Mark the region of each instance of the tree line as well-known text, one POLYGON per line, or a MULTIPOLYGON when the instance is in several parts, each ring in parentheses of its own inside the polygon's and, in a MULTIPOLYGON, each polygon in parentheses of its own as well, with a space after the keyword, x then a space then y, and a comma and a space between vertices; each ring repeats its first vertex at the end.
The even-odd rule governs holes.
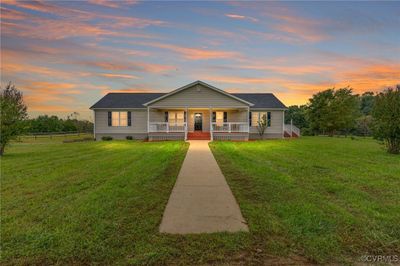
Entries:
POLYGON ((344 135, 373 136, 378 139, 385 140, 389 151, 394 151, 394 153, 399 153, 400 147, 400 84, 394 88, 388 88, 380 93, 366 92, 361 95, 354 94, 352 89, 348 87, 337 89, 332 88, 314 94, 307 104, 290 106, 285 113, 285 123, 290 123, 291 119, 294 125, 300 128, 303 135, 344 135))
POLYGON ((62 119, 56 116, 41 115, 36 118, 24 120, 24 128, 25 132, 30 133, 35 133, 58 132, 93 132, 93 123, 89 121, 85 120, 79 120, 75 118, 68 117, 67 119, 62 119))

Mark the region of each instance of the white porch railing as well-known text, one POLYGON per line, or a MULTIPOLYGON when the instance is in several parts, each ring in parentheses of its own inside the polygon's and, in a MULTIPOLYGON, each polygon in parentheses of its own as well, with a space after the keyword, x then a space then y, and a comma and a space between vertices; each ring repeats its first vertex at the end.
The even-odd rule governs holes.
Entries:
POLYGON ((180 123, 159 122, 150 122, 149 125, 149 132, 163 132, 167 133, 174 132, 186 132, 187 130, 187 124, 186 122, 180 123))
POLYGON ((294 125, 290 124, 285 124, 284 126, 284 130, 292 137, 293 137, 293 133, 297 135, 299 138, 300 136, 300 129, 294 125))
POLYGON ((223 132, 227 133, 236 132, 244 132, 248 133, 249 131, 249 126, 248 122, 227 122, 221 123, 217 122, 213 122, 212 125, 212 131, 215 132, 223 132))

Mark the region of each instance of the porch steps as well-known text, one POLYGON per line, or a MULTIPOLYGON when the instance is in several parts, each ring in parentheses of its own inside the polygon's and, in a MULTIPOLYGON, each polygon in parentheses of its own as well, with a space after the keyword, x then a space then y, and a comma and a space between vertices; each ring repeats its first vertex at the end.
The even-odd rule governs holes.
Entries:
POLYGON ((286 131, 284 131, 284 137, 288 138, 292 137, 297 138, 299 137, 295 132, 294 133, 293 131, 291 136, 290 132, 286 131))
POLYGON ((187 139, 190 140, 210 140, 211 138, 210 134, 209 132, 205 132, 197 131, 199 132, 194 131, 196 132, 188 132, 187 139))

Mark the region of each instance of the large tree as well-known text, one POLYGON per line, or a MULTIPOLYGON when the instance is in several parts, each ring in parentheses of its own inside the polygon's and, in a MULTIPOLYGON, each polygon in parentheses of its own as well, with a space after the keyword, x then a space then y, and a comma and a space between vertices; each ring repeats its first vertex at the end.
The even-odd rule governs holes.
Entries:
POLYGON ((1 126, 0 147, 0 155, 3 155, 5 148, 9 141, 16 137, 24 131, 24 125, 23 121, 27 118, 27 108, 23 100, 23 94, 13 85, 10 82, 4 89, 0 88, 1 92, 0 93, 1 119, 0 128, 1 126))
POLYGON ((378 138, 385 140, 387 146, 388 152, 396 154, 400 153, 400 85, 397 85, 396 89, 389 88, 383 92, 379 93, 375 98, 375 103, 372 112, 374 123, 373 127, 374 135, 378 138))
POLYGON ((307 113, 311 128, 316 133, 321 133, 333 136, 338 131, 342 131, 347 132, 354 127, 356 119, 359 114, 359 102, 357 98, 359 96, 352 94, 352 89, 347 87, 335 90, 334 88, 319 92, 312 97, 308 106, 307 113))

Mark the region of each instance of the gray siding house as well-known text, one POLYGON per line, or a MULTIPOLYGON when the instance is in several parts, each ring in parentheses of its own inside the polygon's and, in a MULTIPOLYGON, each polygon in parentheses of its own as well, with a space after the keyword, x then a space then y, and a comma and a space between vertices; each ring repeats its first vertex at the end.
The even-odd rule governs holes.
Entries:
POLYGON ((246 140, 259 138, 257 124, 260 118, 266 117, 268 126, 264 134, 264 138, 284 138, 284 112, 287 107, 271 93, 229 93, 201 81, 197 81, 167 93, 109 93, 91 107, 94 112, 94 133, 96 140, 100 140, 103 136, 110 136, 116 139, 125 139, 128 135, 135 139, 163 140, 194 139, 227 140, 246 140))

